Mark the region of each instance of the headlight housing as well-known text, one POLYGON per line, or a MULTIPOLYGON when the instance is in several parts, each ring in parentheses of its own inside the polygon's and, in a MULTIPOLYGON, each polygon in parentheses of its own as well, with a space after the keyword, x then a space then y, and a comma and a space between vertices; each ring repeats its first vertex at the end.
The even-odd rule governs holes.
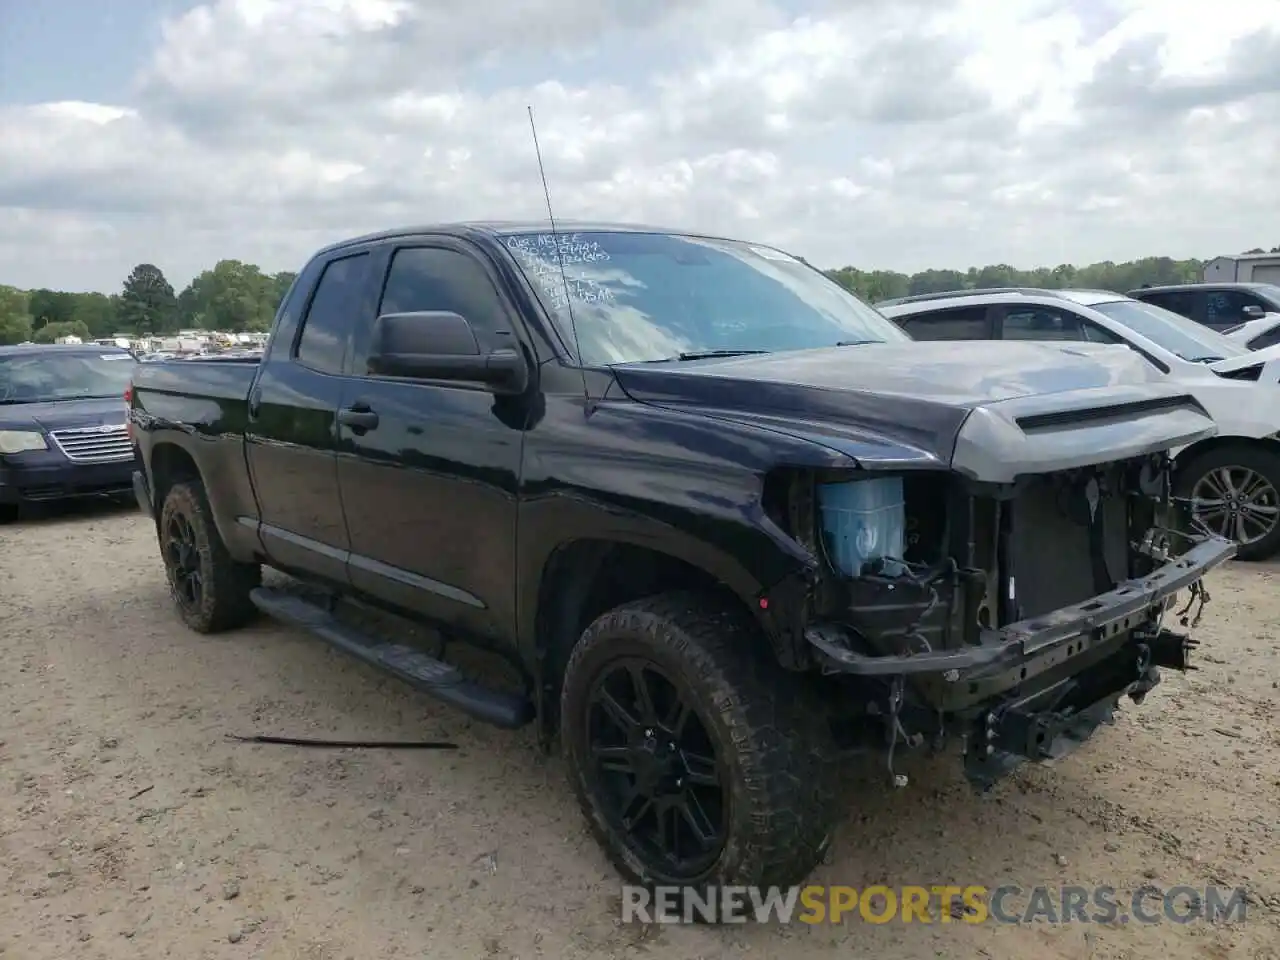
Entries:
POLYGON ((15 454, 28 451, 48 450, 48 444, 43 434, 39 431, 17 430, 0 430, 0 455, 15 454))

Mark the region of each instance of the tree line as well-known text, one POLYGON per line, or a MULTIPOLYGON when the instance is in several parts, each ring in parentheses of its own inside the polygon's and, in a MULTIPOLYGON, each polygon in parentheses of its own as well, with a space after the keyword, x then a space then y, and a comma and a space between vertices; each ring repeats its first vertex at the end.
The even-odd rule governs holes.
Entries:
POLYGON ((0 344, 53 341, 62 336, 74 335, 87 340, 121 335, 172 334, 187 328, 239 332, 268 330, 280 302, 296 276, 293 272, 265 273, 256 265, 234 260, 224 260, 195 277, 180 293, 176 293, 161 269, 153 264, 135 265, 117 294, 71 292, 46 289, 22 290, 0 284, 0 344))
MULTIPOLYGON (((264 273, 259 266, 236 260, 223 260, 197 276, 178 294, 155 264, 139 264, 130 272, 118 294, 68 292, 46 289, 26 290, 0 285, 0 343, 49 342, 67 334, 87 339, 119 335, 170 334, 186 328, 239 332, 268 330, 279 304, 294 279, 294 272, 264 273)), ((837 283, 870 302, 910 295, 958 289, 1012 286, 1044 288, 1087 288, 1124 292, 1141 286, 1199 281, 1204 261, 1152 257, 1121 263, 1106 261, 1078 267, 1070 264, 1022 270, 1006 264, 972 267, 965 271, 932 269, 910 274, 884 270, 866 271, 849 265, 824 272, 837 283)), ((1262 253, 1262 247, 1247 252, 1262 253)), ((1280 245, 1269 252, 1280 253, 1280 245)))

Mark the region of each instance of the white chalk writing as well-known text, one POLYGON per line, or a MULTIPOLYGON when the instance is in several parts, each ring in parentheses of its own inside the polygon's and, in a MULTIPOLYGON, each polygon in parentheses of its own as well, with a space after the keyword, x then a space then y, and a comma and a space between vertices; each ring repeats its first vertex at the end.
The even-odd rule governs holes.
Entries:
POLYGON ((597 242, 579 234, 541 234, 508 237, 505 243, 522 268, 549 301, 552 309, 562 310, 571 302, 592 305, 606 305, 614 302, 616 296, 609 287, 586 273, 586 267, 608 261, 611 257, 597 242))
POLYGON ((609 261, 610 255, 600 247, 598 242, 580 234, 540 234, 508 237, 507 247, 518 254, 524 253, 537 258, 563 262, 564 266, 609 261))

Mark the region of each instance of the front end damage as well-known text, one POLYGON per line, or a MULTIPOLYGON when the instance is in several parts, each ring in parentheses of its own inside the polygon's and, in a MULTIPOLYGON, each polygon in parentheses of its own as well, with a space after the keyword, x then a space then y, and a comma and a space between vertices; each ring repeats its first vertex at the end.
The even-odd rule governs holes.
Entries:
POLYGON ((882 750, 895 785, 907 783, 894 765, 905 749, 961 742, 969 782, 984 791, 1021 762, 1055 760, 1088 738, 1126 698, 1138 704, 1160 680, 1160 667, 1187 671, 1194 642, 1180 629, 1194 626, 1209 596, 1201 577, 1236 554, 1233 542, 1193 532, 1170 495, 1170 460, 1164 452, 1146 452, 1125 458, 987 481, 957 472, 861 471, 861 478, 838 472, 786 471, 773 477, 766 505, 776 522, 814 553, 817 563, 807 576, 781 586, 766 599, 779 633, 793 640, 793 667, 819 669, 831 678, 833 718, 848 748, 882 750), (833 532, 823 492, 870 477, 893 482, 885 488, 902 492, 861 513, 857 544, 851 548, 833 532))

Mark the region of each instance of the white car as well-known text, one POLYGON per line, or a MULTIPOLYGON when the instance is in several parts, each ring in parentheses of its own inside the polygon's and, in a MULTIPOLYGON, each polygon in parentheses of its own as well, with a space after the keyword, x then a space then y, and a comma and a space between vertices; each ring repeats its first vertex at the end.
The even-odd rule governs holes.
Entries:
POLYGON ((1223 335, 1250 350, 1258 350, 1280 344, 1280 313, 1271 312, 1224 330, 1223 335))
POLYGON ((1174 495, 1188 499, 1197 518, 1212 531, 1237 542, 1239 559, 1264 559, 1280 551, 1280 345, 1255 350, 1178 314, 1109 291, 1000 288, 919 295, 876 304, 877 309, 919 340, 994 339, 1066 341, 1088 350, 1115 343, 1135 350, 1165 374, 1185 385, 1219 425, 1218 437, 1174 451, 1177 467, 1174 495))

